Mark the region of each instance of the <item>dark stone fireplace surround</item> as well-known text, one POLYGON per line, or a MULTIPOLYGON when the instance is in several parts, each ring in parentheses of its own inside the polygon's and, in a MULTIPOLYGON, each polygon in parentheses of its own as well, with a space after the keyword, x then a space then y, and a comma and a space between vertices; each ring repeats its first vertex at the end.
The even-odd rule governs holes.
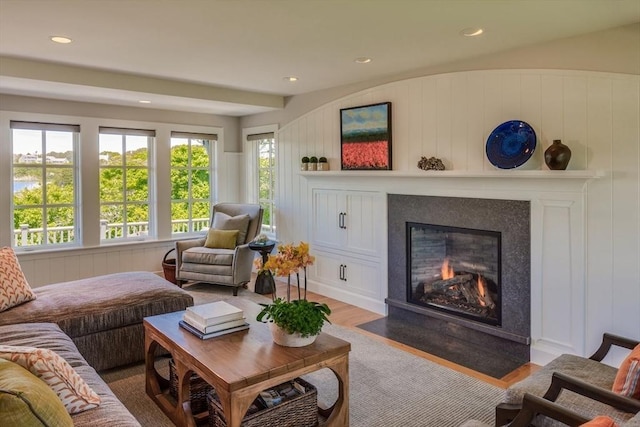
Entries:
POLYGON ((470 345, 469 350, 482 347, 520 363, 529 361, 530 327, 530 201, 388 194, 388 295, 387 300, 389 318, 402 322, 404 328, 420 328, 430 333, 424 333, 425 339, 433 340, 432 331, 470 345), (407 302, 407 269, 406 222, 430 224, 485 230, 498 231, 502 236, 502 327, 497 327, 473 321, 407 302))

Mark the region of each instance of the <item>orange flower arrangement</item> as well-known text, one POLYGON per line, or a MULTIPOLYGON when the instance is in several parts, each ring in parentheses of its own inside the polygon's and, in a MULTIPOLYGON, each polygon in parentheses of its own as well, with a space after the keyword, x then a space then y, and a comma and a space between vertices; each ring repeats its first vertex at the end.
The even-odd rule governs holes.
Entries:
MULTIPOLYGON (((300 290, 300 268, 304 273, 304 298, 306 299, 307 280, 306 279, 306 268, 314 263, 315 257, 309 254, 309 244, 301 241, 299 245, 295 246, 292 243, 279 245, 277 254, 273 255, 269 255, 267 261, 263 264, 262 258, 256 258, 254 263, 259 271, 266 270, 270 271, 274 275, 288 278, 287 295, 287 301, 290 301, 290 280, 291 274, 296 274, 298 291, 298 299, 301 299, 300 290)), ((274 288, 273 298, 276 299, 276 293, 274 288)))

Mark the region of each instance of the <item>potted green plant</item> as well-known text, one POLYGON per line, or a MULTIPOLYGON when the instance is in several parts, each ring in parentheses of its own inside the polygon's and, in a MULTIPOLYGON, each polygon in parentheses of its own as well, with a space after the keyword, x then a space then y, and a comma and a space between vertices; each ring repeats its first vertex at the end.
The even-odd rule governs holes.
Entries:
POLYGON ((306 171, 308 170, 308 166, 310 161, 309 157, 305 156, 301 158, 301 171, 306 171))
POLYGON ((307 282, 306 277, 306 267, 314 263, 314 257, 309 254, 309 245, 301 241, 297 247, 291 244, 279 245, 277 255, 270 255, 263 266, 261 259, 256 259, 256 263, 260 270, 267 269, 277 276, 287 277, 287 294, 286 299, 277 297, 275 289, 272 295, 272 304, 261 304, 263 308, 256 318, 259 322, 269 322, 274 342, 280 345, 292 347, 300 347, 313 343, 319 334, 325 322, 330 322, 327 316, 331 313, 330 307, 323 303, 313 302, 306 299, 307 282), (297 280, 297 299, 291 300, 291 276, 295 272, 297 280), (304 276, 304 288, 302 293, 300 281, 300 272, 302 268, 304 276))
POLYGON ((329 169, 329 164, 326 157, 321 157, 318 159, 317 170, 322 171, 330 170, 329 169))
POLYGON ((316 171, 316 165, 317 167, 318 158, 314 156, 313 155, 310 159, 308 170, 316 171))

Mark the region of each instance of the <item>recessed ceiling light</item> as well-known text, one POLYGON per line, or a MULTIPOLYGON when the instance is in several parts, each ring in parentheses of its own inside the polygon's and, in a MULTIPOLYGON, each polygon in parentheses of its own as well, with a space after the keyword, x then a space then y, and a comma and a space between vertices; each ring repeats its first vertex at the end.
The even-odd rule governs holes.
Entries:
POLYGON ((284 80, 288 82, 294 82, 298 81, 298 78, 294 76, 285 76, 287 77, 283 77, 283 81, 284 80))
POLYGON ((373 60, 371 58, 365 57, 359 57, 354 60, 354 62, 361 64, 364 64, 369 63, 373 60))
POLYGON ((142 104, 149 104, 152 102, 148 100, 139 100, 138 102, 142 104))
POLYGON ((466 37, 473 37, 482 35, 484 31, 482 28, 465 28, 459 33, 462 35, 466 37))
POLYGON ((72 42, 72 39, 62 36, 51 36, 50 39, 51 41, 62 44, 67 44, 72 42))

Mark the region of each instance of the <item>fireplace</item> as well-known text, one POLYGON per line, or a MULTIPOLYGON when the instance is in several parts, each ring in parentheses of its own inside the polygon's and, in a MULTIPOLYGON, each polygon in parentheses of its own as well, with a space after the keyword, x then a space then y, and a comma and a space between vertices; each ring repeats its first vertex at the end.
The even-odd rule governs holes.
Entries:
POLYGON ((501 233, 488 230, 481 230, 420 223, 406 222, 407 262, 407 299, 409 303, 434 309, 491 325, 501 326, 501 233))
POLYGON ((386 301, 389 315, 377 323, 371 322, 369 330, 452 361, 499 378, 529 360, 531 325, 531 245, 530 230, 531 210, 529 201, 452 197, 388 194, 388 294, 386 301), (443 278, 442 264, 448 264, 447 270, 453 269, 454 280, 443 278))

